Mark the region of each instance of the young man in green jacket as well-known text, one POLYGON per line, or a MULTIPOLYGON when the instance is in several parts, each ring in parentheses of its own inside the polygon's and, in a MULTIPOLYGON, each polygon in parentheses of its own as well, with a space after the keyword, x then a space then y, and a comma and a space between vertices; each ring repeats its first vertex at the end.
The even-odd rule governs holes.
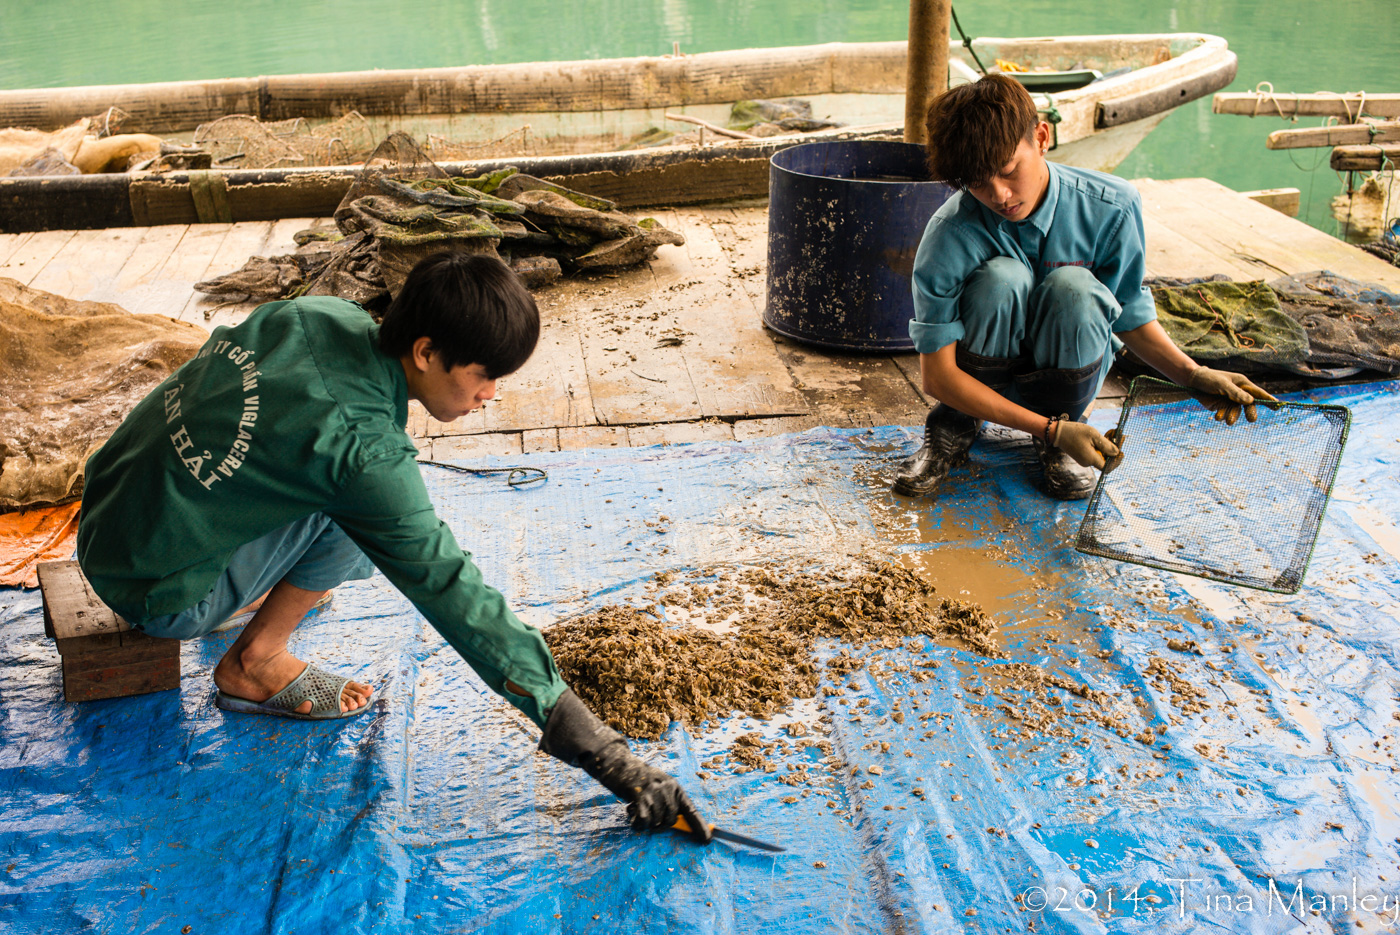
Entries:
POLYGON ((1024 87, 1006 75, 990 75, 937 96, 926 114, 931 175, 959 189, 931 218, 916 255, 913 277, 915 319, 909 324, 926 392, 940 400, 927 417, 924 445, 902 464, 892 487, 905 496, 931 493, 966 456, 984 419, 1031 434, 1041 467, 1043 492, 1056 499, 1081 499, 1091 494, 1097 470, 1119 454, 1117 446, 1083 420, 1122 345, 1168 378, 1197 392, 1204 403, 1232 425, 1242 410, 1253 422, 1256 400, 1273 398, 1241 375, 1199 366, 1176 347, 1157 321, 1154 300, 1145 285, 1145 245, 1140 199, 1132 185, 1111 175, 1047 162, 1051 133, 1024 87))
POLYGON ((373 689, 298 661, 287 651, 288 638, 303 618, 335 585, 382 571, 490 686, 542 728, 541 750, 582 768, 626 802, 635 828, 664 828, 683 815, 702 840, 709 835, 677 781, 632 756, 622 738, 594 716, 564 684, 540 633, 517 619, 433 511, 406 428, 408 402, 416 399, 438 421, 453 422, 495 395, 496 379, 521 367, 538 342, 539 316, 533 299, 505 264, 488 257, 440 253, 417 265, 378 326, 360 306, 334 297, 308 297, 263 305, 238 326, 217 329, 199 352, 146 397, 87 463, 77 559, 99 597, 149 635, 185 639, 206 635, 247 605, 261 604, 214 671, 218 705, 227 710, 314 719, 347 717, 366 711, 373 689))

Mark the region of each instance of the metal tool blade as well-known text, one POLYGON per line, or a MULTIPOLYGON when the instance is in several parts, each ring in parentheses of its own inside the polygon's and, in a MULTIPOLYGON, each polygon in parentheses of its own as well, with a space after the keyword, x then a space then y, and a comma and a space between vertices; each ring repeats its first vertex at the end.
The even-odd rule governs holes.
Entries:
MULTIPOLYGON (((781 853, 787 850, 782 847, 766 843, 732 832, 722 830, 711 824, 710 829, 713 838, 768 851, 781 853)), ((691 833, 691 827, 684 816, 679 816, 675 822, 671 830, 687 834, 691 833)))
POLYGON ((780 853, 785 852, 786 848, 764 842, 735 833, 716 828, 712 828, 711 833, 714 838, 767 851, 780 853))

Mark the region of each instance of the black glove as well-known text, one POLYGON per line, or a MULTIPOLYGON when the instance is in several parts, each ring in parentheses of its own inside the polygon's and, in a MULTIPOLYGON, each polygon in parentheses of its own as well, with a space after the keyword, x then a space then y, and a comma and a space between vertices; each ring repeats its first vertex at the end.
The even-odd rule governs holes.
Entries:
POLYGON ((699 817, 685 792, 675 779, 646 763, 630 752, 622 736, 603 722, 570 690, 566 689, 553 708, 546 722, 539 749, 569 765, 579 767, 628 804, 627 813, 634 830, 663 830, 672 827, 679 816, 685 819, 695 840, 705 844, 711 840, 710 826, 699 817))

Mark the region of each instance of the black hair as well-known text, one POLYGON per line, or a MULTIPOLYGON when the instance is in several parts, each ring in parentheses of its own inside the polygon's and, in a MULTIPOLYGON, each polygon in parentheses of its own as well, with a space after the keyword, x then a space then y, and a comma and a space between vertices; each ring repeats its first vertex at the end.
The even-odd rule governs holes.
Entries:
POLYGON ((446 369, 479 363, 491 380, 515 372, 527 361, 537 344, 540 325, 537 305, 516 274, 496 256, 442 251, 419 261, 409 273, 403 287, 384 313, 377 341, 382 352, 397 358, 409 353, 418 338, 427 336, 446 369))
POLYGON ((990 74, 974 82, 955 87, 935 97, 929 106, 926 118, 928 164, 932 177, 959 188, 975 187, 985 183, 1010 162, 1021 140, 1032 141, 1040 118, 1031 96, 1019 82, 1003 74, 990 74))

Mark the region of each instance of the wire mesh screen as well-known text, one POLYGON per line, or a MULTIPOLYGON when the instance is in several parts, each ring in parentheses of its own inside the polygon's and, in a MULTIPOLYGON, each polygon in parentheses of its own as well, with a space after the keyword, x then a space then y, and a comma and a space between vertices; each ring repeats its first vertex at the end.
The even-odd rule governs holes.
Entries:
POLYGON ((1268 591, 1295 593, 1300 589, 1331 491, 1349 428, 1350 412, 1343 406, 1290 403, 1258 407, 1258 422, 1227 425, 1179 387, 1156 379, 1140 377, 1134 380, 1117 425, 1125 456, 1118 468, 1101 476, 1087 508, 1075 546, 1080 552, 1268 591))

